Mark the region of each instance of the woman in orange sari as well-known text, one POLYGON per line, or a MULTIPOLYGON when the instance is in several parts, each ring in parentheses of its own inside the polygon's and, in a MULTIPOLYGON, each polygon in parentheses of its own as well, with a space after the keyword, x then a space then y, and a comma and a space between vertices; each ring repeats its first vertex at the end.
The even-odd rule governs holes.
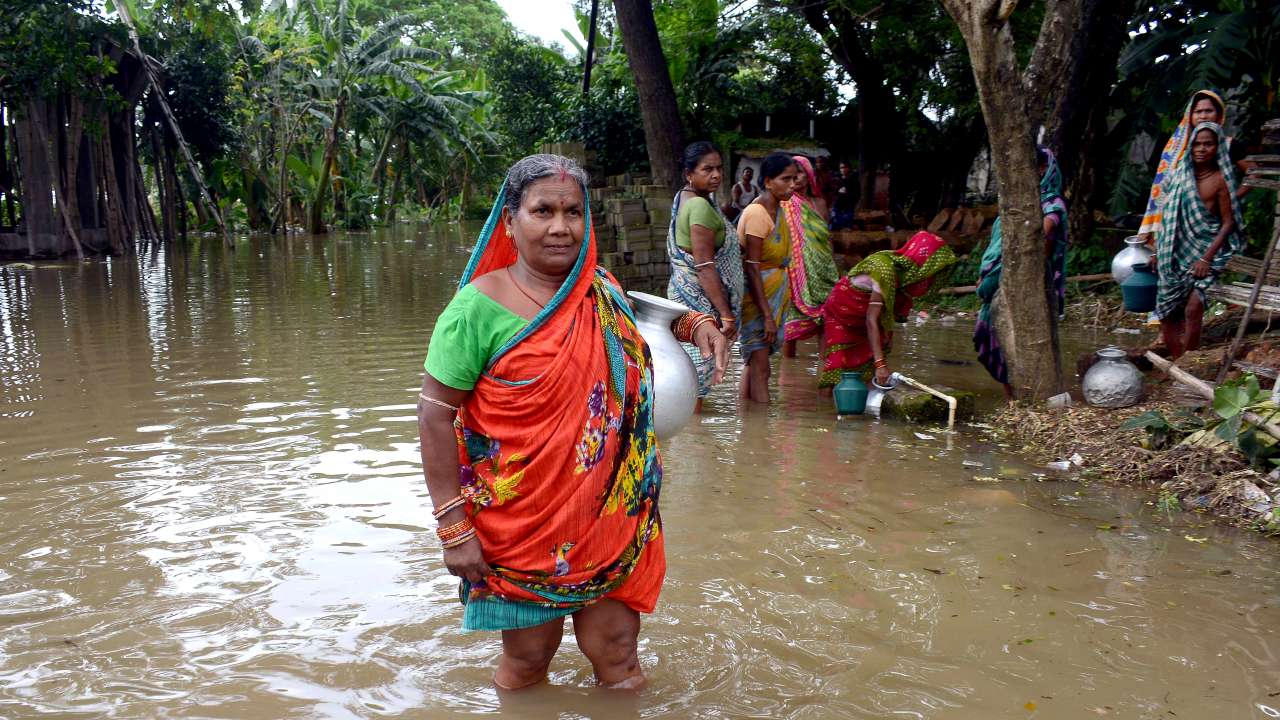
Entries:
MULTIPOLYGON (((518 689, 541 681, 562 639, 564 617, 572 614, 577 642, 603 686, 635 688, 644 682, 636 652, 640 613, 653 611, 664 579, 665 561, 658 504, 662 470, 653 428, 653 388, 650 355, 616 279, 597 266, 586 201, 586 175, 571 159, 535 154, 514 164, 462 277, 459 291, 438 319, 430 342, 418 411, 422 458, 447 569, 461 578, 464 630, 502 630, 503 654, 494 681, 502 689, 518 689)), ((676 336, 717 358, 721 376, 728 351, 712 317, 691 312, 676 322, 676 336)))

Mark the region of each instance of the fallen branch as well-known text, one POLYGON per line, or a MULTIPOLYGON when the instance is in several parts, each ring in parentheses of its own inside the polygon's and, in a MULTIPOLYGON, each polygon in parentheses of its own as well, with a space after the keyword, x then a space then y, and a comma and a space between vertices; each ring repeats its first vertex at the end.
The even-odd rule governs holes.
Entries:
MULTIPOLYGON (((1111 279, 1111 273, 1102 273, 1067 277, 1067 282, 1091 282, 1111 279)), ((961 295, 976 292, 978 286, 974 285, 942 288, 938 294, 947 295, 961 295)))
MULTIPOLYGON (((1215 390, 1214 386, 1179 368, 1167 359, 1148 350, 1144 355, 1158 369, 1164 372, 1176 381, 1191 389, 1207 400, 1212 401, 1215 395, 1215 390)), ((1280 426, 1266 420, 1255 413, 1246 411, 1242 414, 1246 421, 1261 428, 1276 439, 1280 440, 1280 426)))

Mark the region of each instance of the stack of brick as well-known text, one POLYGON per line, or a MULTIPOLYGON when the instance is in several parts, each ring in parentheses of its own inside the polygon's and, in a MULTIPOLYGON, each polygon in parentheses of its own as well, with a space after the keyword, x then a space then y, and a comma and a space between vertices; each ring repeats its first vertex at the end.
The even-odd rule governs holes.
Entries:
POLYGON ((665 249, 673 196, 664 186, 649 184, 647 177, 625 174, 607 177, 605 187, 591 189, 593 227, 596 233, 600 264, 612 271, 626 289, 665 295, 671 267, 665 249), (603 213, 597 213, 596 202, 603 203, 603 213))

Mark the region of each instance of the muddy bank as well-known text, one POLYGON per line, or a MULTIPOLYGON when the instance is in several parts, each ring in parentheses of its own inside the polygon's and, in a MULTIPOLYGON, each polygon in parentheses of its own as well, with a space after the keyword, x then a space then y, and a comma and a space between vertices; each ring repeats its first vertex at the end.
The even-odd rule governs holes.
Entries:
MULTIPOLYGON (((1017 404, 999 409, 990 419, 994 436, 1037 462, 1066 469, 1083 479, 1141 487, 1152 494, 1151 502, 1164 510, 1184 509, 1271 535, 1280 535, 1280 480, 1249 461, 1235 446, 1215 440, 1206 433, 1191 435, 1206 421, 1211 423, 1217 418, 1210 403, 1141 361, 1147 384, 1143 402, 1129 408, 1109 409, 1090 407, 1081 402, 1078 385, 1073 391, 1075 406, 1058 409, 1017 404), (1156 417, 1165 419, 1171 427, 1153 432, 1134 426, 1138 419, 1156 417)), ((1269 388, 1276 368, 1280 368, 1280 344, 1256 336, 1246 343, 1238 362, 1258 374, 1262 385, 1269 388)), ((1223 351, 1220 345, 1184 355, 1177 366, 1212 384, 1223 351)), ((1228 382, 1244 374, 1238 367, 1228 377, 1228 382)), ((1089 363, 1080 362, 1080 376, 1089 363)))

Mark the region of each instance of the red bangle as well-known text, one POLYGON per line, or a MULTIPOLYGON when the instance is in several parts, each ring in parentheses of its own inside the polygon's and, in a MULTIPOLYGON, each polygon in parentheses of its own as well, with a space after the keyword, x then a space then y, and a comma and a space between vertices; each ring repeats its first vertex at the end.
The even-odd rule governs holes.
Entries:
POLYGON ((454 509, 463 505, 467 500, 460 494, 452 499, 444 503, 439 507, 433 511, 433 516, 437 521, 445 514, 454 509))
POLYGON ((476 537, 477 532, 474 527, 470 529, 458 536, 448 541, 442 541, 442 549, 451 549, 459 546, 467 542, 476 537))
POLYGON ((437 536, 443 542, 449 542, 474 529, 469 519, 464 518, 463 520, 445 527, 437 529, 437 536))

